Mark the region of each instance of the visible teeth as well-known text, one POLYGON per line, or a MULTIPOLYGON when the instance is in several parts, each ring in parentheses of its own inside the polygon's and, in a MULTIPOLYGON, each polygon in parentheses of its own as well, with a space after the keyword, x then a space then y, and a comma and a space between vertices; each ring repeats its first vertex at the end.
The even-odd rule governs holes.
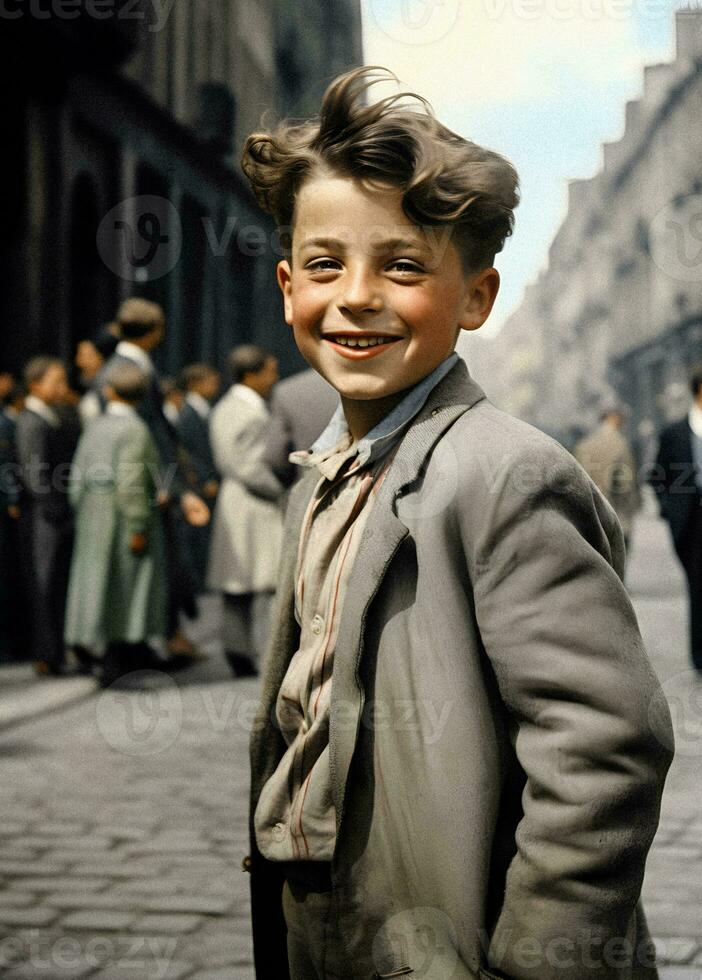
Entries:
POLYGON ((388 343, 392 342, 387 338, 376 337, 374 338, 351 338, 341 336, 343 337, 336 337, 335 342, 345 346, 358 347, 362 348, 375 346, 379 344, 388 343))

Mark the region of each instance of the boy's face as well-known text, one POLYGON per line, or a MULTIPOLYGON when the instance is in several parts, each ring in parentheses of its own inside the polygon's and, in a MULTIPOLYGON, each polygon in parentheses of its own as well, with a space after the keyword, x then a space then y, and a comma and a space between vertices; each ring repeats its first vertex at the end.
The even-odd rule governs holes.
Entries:
POLYGON ((296 343, 305 359, 346 399, 365 400, 384 398, 407 389, 423 379, 453 351, 460 329, 477 329, 488 317, 499 287, 499 274, 492 268, 473 274, 465 273, 447 228, 422 229, 410 222, 401 208, 402 192, 398 189, 367 190, 351 178, 320 176, 307 181, 298 193, 291 261, 278 263, 278 280, 284 295, 286 322, 293 327, 296 343), (334 341, 337 337, 383 338, 387 341, 376 346, 352 347, 334 341))

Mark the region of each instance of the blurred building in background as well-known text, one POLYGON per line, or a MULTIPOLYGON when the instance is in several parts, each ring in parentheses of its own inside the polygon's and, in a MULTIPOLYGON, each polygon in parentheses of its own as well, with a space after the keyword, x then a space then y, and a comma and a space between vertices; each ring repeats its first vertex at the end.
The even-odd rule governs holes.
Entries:
POLYGON ((488 394, 497 404, 571 444, 580 432, 594 424, 602 402, 616 395, 631 406, 630 432, 640 457, 645 456, 652 437, 668 420, 683 414, 689 401, 687 379, 691 368, 702 362, 702 128, 699 121, 702 102, 702 10, 695 8, 676 13, 676 56, 673 62, 645 67, 642 99, 627 102, 623 138, 604 145, 603 165, 596 177, 570 182, 567 215, 550 248, 547 269, 527 288, 522 302, 495 339, 473 343, 478 376, 485 379, 488 394))
POLYGON ((313 112, 333 75, 362 62, 360 0, 299 5, 273 0, 36 0, 31 4, 10 0, 3 7, 0 43, 6 176, 0 251, 3 269, 1 365, 15 370, 33 353, 43 350, 71 357, 77 341, 96 332, 126 295, 141 294, 162 303, 168 315, 168 341, 160 355, 162 369, 172 372, 185 362, 203 358, 219 363, 234 344, 250 340, 265 344, 278 354, 283 374, 302 365, 288 329, 281 325, 281 308, 272 279, 277 245, 272 226, 257 210, 238 167, 244 136, 260 125, 262 113, 303 115, 313 112))

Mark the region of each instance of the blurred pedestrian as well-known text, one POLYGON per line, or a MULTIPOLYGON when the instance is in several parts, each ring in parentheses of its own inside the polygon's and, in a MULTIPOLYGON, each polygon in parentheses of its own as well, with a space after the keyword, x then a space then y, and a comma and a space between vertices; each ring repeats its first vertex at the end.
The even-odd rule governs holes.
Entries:
POLYGON ((119 341, 118 330, 116 323, 109 323, 104 326, 95 338, 87 338, 80 341, 77 346, 74 362, 80 373, 80 381, 85 390, 78 407, 83 427, 89 421, 97 417, 102 410, 101 398, 91 385, 102 369, 106 361, 114 352, 119 341))
POLYGON ((339 402, 338 394, 327 381, 312 368, 298 373, 276 384, 270 399, 271 420, 268 429, 264 459, 282 483, 288 488, 305 470, 289 461, 289 454, 295 450, 308 449, 326 427, 339 402))
MULTIPOLYGON (((219 475, 216 468, 209 440, 209 417, 212 405, 220 391, 221 381, 219 372, 209 364, 197 363, 186 366, 181 373, 178 386, 185 392, 185 401, 177 422, 177 429, 181 444, 187 453, 189 467, 195 482, 193 488, 213 508, 219 487, 219 475)), ((207 565, 212 525, 197 528, 188 526, 184 528, 184 541, 189 557, 192 576, 197 593, 204 591, 206 583, 207 565)))
POLYGON ((172 378, 162 378, 160 384, 164 414, 169 422, 174 428, 177 427, 178 420, 185 403, 185 395, 178 379, 172 378))
POLYGON ((149 388, 149 377, 138 366, 127 361, 114 363, 103 375, 106 412, 88 424, 81 438, 71 472, 70 499, 76 513, 76 537, 68 592, 65 644, 93 650, 104 649, 101 686, 109 686, 128 671, 157 663, 157 654, 147 645, 150 637, 165 636, 167 624, 167 574, 163 528, 157 506, 158 452, 148 428, 135 409, 149 388))
MULTIPOLYGON (((131 362, 142 368, 149 378, 148 390, 138 407, 138 413, 149 429, 157 447, 160 462, 159 483, 159 497, 166 535, 169 578, 169 613, 168 652, 180 657, 196 655, 193 646, 181 630, 179 620, 180 609, 192 610, 194 603, 192 588, 178 544, 177 521, 184 519, 191 525, 202 526, 210 520, 210 511, 201 497, 188 488, 178 451, 177 433, 164 414, 159 379, 151 355, 164 340, 166 326, 164 312, 158 304, 139 298, 131 298, 122 304, 116 317, 121 339, 103 372, 118 363, 131 362)), ((94 383, 94 387, 100 387, 103 375, 102 371, 94 383)))
POLYGON ((25 367, 25 382, 28 393, 24 409, 17 419, 16 444, 21 486, 19 500, 24 573, 31 604, 32 651, 37 673, 44 675, 60 675, 66 672, 63 635, 66 596, 73 538, 72 513, 67 494, 68 475, 76 444, 75 428, 62 422, 61 410, 69 393, 66 368, 59 359, 49 356, 36 356, 25 367))
POLYGON ((13 389, 16 383, 15 377, 11 372, 5 371, 0 371, 0 403, 4 402, 12 389, 13 389))
POLYGON ((15 421, 6 414, 3 406, 0 416, 0 661, 15 659, 18 653, 14 628, 15 624, 17 565, 15 526, 19 511, 19 485, 17 481, 17 471, 15 437, 15 421))
POLYGON ((224 643, 226 656, 236 676, 255 675, 267 640, 272 602, 276 585, 282 530, 282 511, 278 502, 284 487, 263 459, 270 416, 266 401, 278 377, 276 358, 260 346, 249 344, 236 347, 229 357, 234 384, 214 408, 210 418, 210 439, 216 465, 222 480, 214 515, 207 585, 224 595, 224 643))
POLYGON ((641 498, 635 461, 629 444, 622 431, 625 419, 625 408, 616 404, 605 405, 601 412, 599 427, 590 435, 576 442, 574 455, 614 509, 623 530, 626 549, 628 553, 634 516, 641 506, 641 498))
POLYGON ((691 377, 692 404, 686 416, 665 428, 660 435, 658 455, 649 479, 658 498, 662 517, 668 522, 675 550, 685 572, 688 586, 689 608, 690 653, 694 668, 702 675, 702 368, 691 377))
POLYGON ((25 394, 23 386, 16 382, 6 395, 0 411, 0 458, 1 462, 0 511, 0 627, 0 659, 22 659, 28 655, 30 644, 29 625, 31 621, 28 602, 27 583, 19 570, 21 566, 21 546, 18 466, 16 444, 16 421, 24 407, 25 394))

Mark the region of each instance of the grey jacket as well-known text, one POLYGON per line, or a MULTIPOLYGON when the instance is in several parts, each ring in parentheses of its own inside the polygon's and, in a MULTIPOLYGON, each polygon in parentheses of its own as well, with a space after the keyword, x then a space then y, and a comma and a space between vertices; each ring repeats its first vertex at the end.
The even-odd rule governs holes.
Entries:
MULTIPOLYGON (((657 826, 663 782, 673 751, 669 713, 644 649, 630 601, 622 583, 624 538, 612 509, 576 461, 551 438, 494 408, 460 360, 434 390, 404 436, 365 530, 343 606, 335 658, 330 734, 330 766, 337 827, 329 942, 345 952, 349 978, 360 980, 414 973, 430 980, 507 977, 517 980, 625 980, 657 976, 646 955, 647 928, 638 902, 647 853, 657 826)), ((290 491, 280 577, 260 707, 251 737, 252 809, 286 746, 271 722, 276 696, 299 636, 293 608, 293 576, 300 521, 318 474, 311 472, 290 491)), ((261 856, 252 839, 251 874, 254 941, 258 978, 287 977, 279 868, 261 856)))

